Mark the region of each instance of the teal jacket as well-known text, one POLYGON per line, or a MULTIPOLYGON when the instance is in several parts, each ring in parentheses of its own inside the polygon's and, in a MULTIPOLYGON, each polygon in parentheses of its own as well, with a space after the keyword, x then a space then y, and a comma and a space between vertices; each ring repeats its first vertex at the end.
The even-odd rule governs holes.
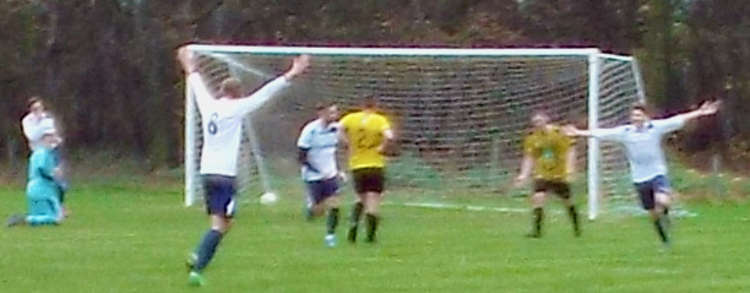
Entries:
POLYGON ((54 170, 57 166, 57 160, 53 150, 46 147, 38 147, 33 152, 29 161, 28 182, 26 191, 28 198, 37 200, 50 198, 52 197, 56 198, 59 197, 59 189, 55 181, 54 174, 54 170))

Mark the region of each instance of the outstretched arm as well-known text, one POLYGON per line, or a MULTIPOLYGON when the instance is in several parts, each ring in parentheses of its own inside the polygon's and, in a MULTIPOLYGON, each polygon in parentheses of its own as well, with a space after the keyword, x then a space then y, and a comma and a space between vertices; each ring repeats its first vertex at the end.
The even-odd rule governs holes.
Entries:
POLYGON ((184 46, 178 49, 177 58, 181 65, 184 71, 189 76, 187 77, 188 85, 192 90, 198 104, 199 108, 203 109, 205 104, 214 99, 213 95, 209 91, 202 78, 197 70, 197 63, 196 58, 193 52, 187 49, 188 48, 184 46))
POLYGON ((594 137, 601 140, 620 141, 623 136, 623 132, 621 127, 609 128, 599 128, 591 130, 583 129, 579 129, 572 125, 567 125, 561 128, 565 135, 574 137, 578 136, 587 137, 594 137))
POLYGON ((238 105, 238 109, 246 113, 255 111, 273 97, 280 91, 286 87, 290 81, 305 71, 309 67, 310 57, 309 55, 301 55, 294 58, 290 69, 279 77, 265 85, 247 97, 239 99, 238 105))
POLYGON ((711 115, 715 114, 718 110, 721 103, 720 101, 715 101, 711 102, 706 102, 702 103, 698 109, 684 113, 673 116, 669 118, 660 120, 654 120, 653 124, 660 132, 665 133, 671 132, 682 128, 685 123, 695 119, 699 117, 711 115))
POLYGON ((516 178, 514 184, 515 187, 519 187, 525 183, 531 174, 534 164, 533 158, 529 155, 524 155, 522 161, 519 175, 516 178))
POLYGON ((673 117, 681 118, 686 121, 689 121, 699 117, 711 115, 715 114, 718 110, 721 104, 721 101, 709 101, 702 103, 698 109, 685 113, 679 114, 673 117))

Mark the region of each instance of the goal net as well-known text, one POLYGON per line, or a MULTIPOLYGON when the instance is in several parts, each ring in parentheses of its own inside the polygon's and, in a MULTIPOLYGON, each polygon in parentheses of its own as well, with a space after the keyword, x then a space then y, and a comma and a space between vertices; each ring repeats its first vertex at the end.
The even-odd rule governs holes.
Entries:
MULTIPOLYGON (((518 171, 522 154, 522 140, 530 125, 530 113, 536 110, 546 111, 556 123, 608 127, 626 123, 631 103, 644 99, 637 65, 631 57, 603 54, 596 49, 431 49, 373 48, 271 47, 193 45, 189 48, 199 55, 199 70, 211 91, 216 92, 221 81, 229 75, 240 79, 249 93, 288 69, 293 55, 312 54, 311 66, 307 72, 293 81, 292 85, 246 118, 238 163, 238 193, 250 199, 270 190, 277 191, 302 186, 296 156, 296 139, 303 125, 316 117, 314 105, 321 100, 335 101, 344 113, 355 109, 361 98, 368 95, 376 97, 383 112, 392 121, 400 154, 389 158, 386 170, 388 189, 434 199, 489 193, 510 193, 509 184, 518 171)), ((593 219, 600 210, 600 200, 631 193, 626 160, 618 147, 593 140, 579 140, 577 144, 579 170, 584 171, 576 191, 588 194, 589 217, 593 219)), ((186 93, 185 204, 190 205, 202 196, 199 172, 201 142, 201 117, 189 88, 186 93)))

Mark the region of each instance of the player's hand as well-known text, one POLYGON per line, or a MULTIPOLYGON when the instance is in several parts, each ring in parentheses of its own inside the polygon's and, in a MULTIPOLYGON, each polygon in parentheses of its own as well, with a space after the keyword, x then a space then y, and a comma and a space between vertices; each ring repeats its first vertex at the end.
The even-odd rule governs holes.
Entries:
POLYGON ((310 55, 303 54, 294 58, 292 64, 291 68, 289 69, 285 75, 286 78, 290 80, 302 73, 309 67, 310 63, 310 55))
POLYGON ((701 115, 710 115, 715 114, 718 110, 721 104, 721 101, 715 101, 711 102, 709 101, 703 103, 698 110, 701 115))
POLYGON ((567 136, 577 136, 579 131, 575 126, 568 124, 570 125, 566 125, 561 128, 562 132, 567 136))
POLYGON ((342 183, 346 183, 348 180, 348 178, 345 172, 339 172, 338 175, 337 175, 339 179, 342 183))
POLYGON ((187 46, 181 46, 177 51, 177 58, 180 63, 182 66, 184 71, 188 73, 195 72, 196 68, 194 60, 194 53, 187 48, 187 46))
POLYGON ((519 188, 523 186, 526 182, 527 181, 527 177, 522 175, 518 175, 520 176, 516 177, 513 183, 513 187, 515 188, 519 188))

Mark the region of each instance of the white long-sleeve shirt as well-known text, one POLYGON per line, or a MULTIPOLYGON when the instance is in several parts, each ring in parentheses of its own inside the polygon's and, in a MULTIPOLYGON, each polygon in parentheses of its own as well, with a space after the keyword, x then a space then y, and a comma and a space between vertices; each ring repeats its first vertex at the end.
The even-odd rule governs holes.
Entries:
POLYGON ((203 144, 200 165, 200 174, 212 174, 230 176, 236 176, 237 160, 242 132, 242 122, 246 114, 256 110, 289 84, 285 77, 281 76, 270 82, 249 96, 237 99, 223 98, 216 99, 211 95, 201 77, 198 73, 191 73, 188 78, 188 83, 194 93, 202 119, 203 144))
POLYGON ((49 114, 45 113, 41 115, 37 115, 33 113, 30 113, 23 117, 21 123, 23 132, 27 140, 29 147, 32 151, 41 145, 41 139, 43 135, 45 130, 52 129, 56 129, 55 123, 53 118, 49 114))
POLYGON ((620 143, 624 146, 631 170, 631 175, 633 182, 638 183, 644 182, 650 180, 659 175, 667 175, 667 168, 663 151, 661 145, 661 141, 664 134, 677 130, 683 127, 685 123, 685 119, 679 116, 675 116, 667 119, 657 120, 653 120, 647 123, 640 130, 633 125, 626 125, 613 128, 604 129, 595 129, 591 131, 592 136, 598 139, 613 141, 620 143))

